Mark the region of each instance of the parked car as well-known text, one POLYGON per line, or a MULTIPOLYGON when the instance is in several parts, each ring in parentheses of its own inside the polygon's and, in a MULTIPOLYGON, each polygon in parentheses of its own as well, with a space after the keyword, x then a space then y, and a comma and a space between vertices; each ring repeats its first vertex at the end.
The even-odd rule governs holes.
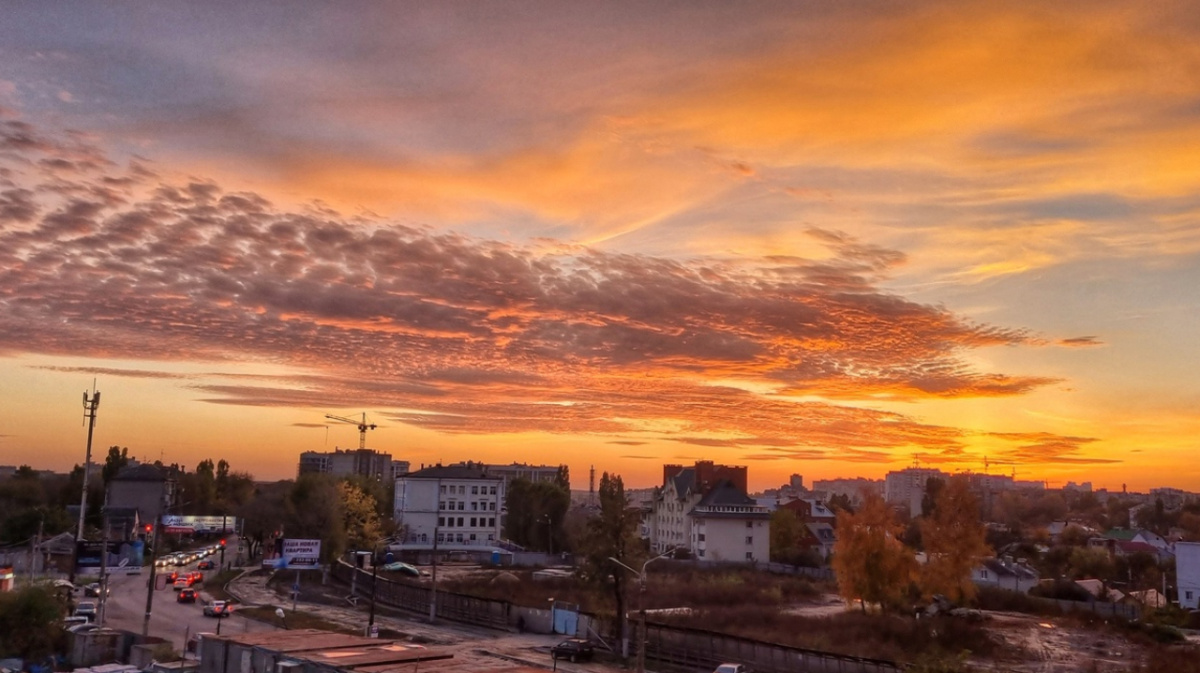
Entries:
POLYGON ((234 608, 232 604, 226 601, 214 600, 204 606, 203 612, 205 616, 220 618, 232 614, 234 608))
POLYGON ((70 616, 63 619, 63 625, 64 629, 70 630, 71 627, 83 624, 90 624, 90 620, 85 616, 70 616))
POLYGON ((195 589, 187 588, 180 590, 177 596, 177 602, 182 603, 195 603, 197 599, 197 593, 195 589))
POLYGON ((594 654, 594 649, 591 643, 584 639, 569 639, 559 643, 551 648, 551 654, 553 659, 565 658, 572 662, 583 660, 591 660, 594 654))
POLYGON ((206 560, 198 564, 197 567, 200 570, 211 570, 215 568, 214 562, 206 560))
POLYGON ((750 673, 748 668, 745 665, 736 663, 722 663, 714 671, 714 673, 750 673))
POLYGON ((85 617, 90 620, 94 620, 97 615, 97 606, 95 601, 80 601, 77 606, 74 612, 74 616, 78 616, 85 617))

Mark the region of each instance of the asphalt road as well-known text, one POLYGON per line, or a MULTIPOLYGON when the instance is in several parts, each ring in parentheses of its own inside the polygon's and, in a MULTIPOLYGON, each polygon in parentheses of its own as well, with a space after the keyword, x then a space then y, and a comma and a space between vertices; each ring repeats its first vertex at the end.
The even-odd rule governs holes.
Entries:
MULTIPOLYGON (((175 591, 169 586, 154 592, 149 630, 150 635, 168 639, 176 649, 182 652, 190 635, 202 632, 216 633, 219 620, 221 633, 262 632, 276 630, 273 626, 239 616, 235 610, 234 615, 219 619, 203 616, 203 606, 210 598, 201 585, 197 585, 201 598, 195 604, 177 603, 175 591)), ((104 625, 140 633, 143 626, 150 569, 146 568, 140 574, 130 575, 119 568, 108 577, 111 593, 105 605, 104 625)), ((159 569, 158 574, 172 570, 187 571, 196 570, 197 561, 182 567, 159 569)), ((216 563, 220 557, 216 554, 208 558, 216 563)), ((204 571, 206 577, 216 575, 214 571, 204 571)), ((236 543, 230 538, 230 548, 236 548, 236 543)))

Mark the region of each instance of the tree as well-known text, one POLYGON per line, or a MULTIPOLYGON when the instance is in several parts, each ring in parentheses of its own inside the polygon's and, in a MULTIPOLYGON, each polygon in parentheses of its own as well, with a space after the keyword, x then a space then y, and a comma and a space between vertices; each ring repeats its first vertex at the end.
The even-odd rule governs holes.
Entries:
POLYGON ((288 516, 287 496, 293 485, 289 480, 256 487, 253 498, 234 512, 243 520, 243 531, 248 553, 251 558, 258 556, 267 539, 274 537, 275 533, 280 530, 288 516))
POLYGON ((110 446, 101 472, 103 484, 107 484, 118 474, 120 470, 127 466, 129 460, 127 447, 110 446))
POLYGON ((1115 575, 1115 566, 1108 552, 1102 548, 1074 547, 1070 552, 1068 572, 1072 579, 1093 579, 1112 580, 1115 575))
POLYGON ((795 564, 799 553, 799 544, 803 536, 803 526, 797 514, 792 510, 785 508, 779 508, 771 513, 769 524, 770 538, 770 558, 772 562, 795 564))
POLYGON ((629 633, 627 620, 626 595, 628 584, 632 580, 627 571, 609 559, 614 558, 633 568, 639 567, 645 557, 645 551, 637 534, 640 516, 636 508, 631 507, 625 494, 622 477, 604 472, 598 490, 600 512, 587 522, 589 534, 585 543, 586 554, 583 572, 585 578, 597 584, 608 585, 611 589, 622 642, 628 642, 629 633))
POLYGON ((326 474, 302 474, 293 485, 285 500, 287 513, 284 523, 285 537, 294 538, 321 539, 321 562, 329 563, 337 559, 347 549, 347 533, 343 516, 341 495, 335 481, 326 474))
POLYGON ((570 493, 562 480, 532 482, 525 479, 516 479, 508 484, 505 503, 507 512, 504 530, 505 538, 525 547, 547 551, 554 549, 565 550, 568 542, 563 532, 563 523, 570 504, 570 493))
POLYGON ((27 585, 13 592, 0 592, 0 656, 12 656, 38 660, 53 653, 65 645, 61 619, 63 608, 50 589, 41 585, 27 585))
POLYGON ((971 573, 981 560, 992 555, 992 550, 986 541, 986 531, 979 518, 979 506, 976 497, 971 493, 966 477, 954 477, 937 492, 933 513, 921 522, 922 540, 928 559, 921 571, 921 587, 926 597, 940 593, 956 603, 974 598, 975 586, 971 579, 971 573))
POLYGON ((340 481, 337 486, 341 501, 340 506, 347 544, 349 548, 359 550, 372 549, 377 542, 384 537, 384 529, 377 511, 376 499, 356 485, 348 481, 340 481))
POLYGON ((853 513, 855 509, 852 498, 847 494, 843 493, 839 493, 831 496, 828 501, 827 506, 833 512, 847 511, 853 513))
POLYGON ((885 609, 898 605, 914 576, 916 562, 912 552, 898 540, 903 530, 896 522, 892 511, 878 494, 866 494, 858 513, 843 511, 837 514, 838 534, 834 549, 833 566, 841 595, 849 601, 862 600, 864 612, 868 603, 878 603, 885 609))

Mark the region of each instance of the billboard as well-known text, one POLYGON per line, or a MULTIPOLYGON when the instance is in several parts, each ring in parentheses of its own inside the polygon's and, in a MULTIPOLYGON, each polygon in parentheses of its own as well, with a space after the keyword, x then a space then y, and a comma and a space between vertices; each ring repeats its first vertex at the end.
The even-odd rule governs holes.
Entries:
POLYGON ((163 515, 162 520, 163 532, 170 534, 216 534, 231 533, 236 531, 237 517, 228 516, 163 515))
POLYGON ((265 560, 263 564, 278 569, 315 569, 320 568, 320 553, 321 541, 314 539, 283 539, 278 541, 278 554, 272 559, 265 560))
MULTIPOLYGON (((127 541, 111 540, 107 542, 107 566, 110 571, 114 571, 118 568, 139 568, 143 565, 144 543, 140 540, 127 541)), ((77 542, 77 557, 76 568, 77 572, 98 571, 101 567, 105 546, 105 542, 81 540, 77 542)))

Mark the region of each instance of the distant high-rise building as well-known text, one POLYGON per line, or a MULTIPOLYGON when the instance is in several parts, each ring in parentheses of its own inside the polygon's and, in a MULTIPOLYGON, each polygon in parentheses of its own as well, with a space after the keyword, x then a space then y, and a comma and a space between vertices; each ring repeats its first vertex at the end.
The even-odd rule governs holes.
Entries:
POLYGON ((396 478, 393 462, 391 454, 368 449, 357 449, 347 450, 335 449, 335 452, 321 452, 307 451, 300 454, 298 474, 321 473, 339 476, 361 475, 379 480, 396 478))
POLYGON ((907 505, 914 516, 923 514, 922 499, 924 495, 927 482, 932 478, 947 480, 951 475, 934 468, 909 467, 903 470, 890 472, 885 476, 885 499, 888 503, 896 505, 907 505))

